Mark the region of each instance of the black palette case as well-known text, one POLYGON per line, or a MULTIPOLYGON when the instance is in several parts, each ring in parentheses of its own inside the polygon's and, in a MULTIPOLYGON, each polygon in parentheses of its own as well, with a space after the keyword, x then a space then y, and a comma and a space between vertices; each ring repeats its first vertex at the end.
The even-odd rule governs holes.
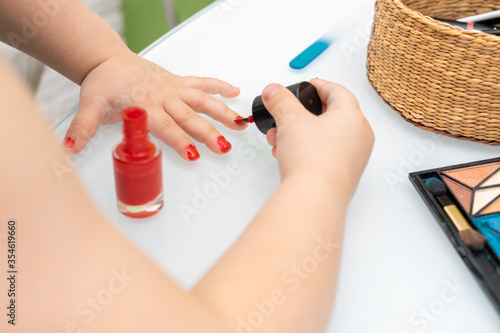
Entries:
POLYGON ((409 179, 467 266, 477 279, 479 283, 488 296, 500 315, 500 210, 500 158, 486 160, 434 169, 409 173, 409 179), (451 201, 455 205, 471 227, 486 236, 486 244, 482 250, 473 250, 466 245, 460 236, 455 225, 429 188, 429 182, 430 178, 439 180, 446 185, 447 195, 451 201))

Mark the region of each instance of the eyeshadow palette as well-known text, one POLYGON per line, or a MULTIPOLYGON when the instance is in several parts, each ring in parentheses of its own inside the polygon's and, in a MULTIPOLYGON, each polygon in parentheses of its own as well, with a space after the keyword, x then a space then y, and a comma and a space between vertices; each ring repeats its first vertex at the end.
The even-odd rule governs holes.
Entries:
POLYGON ((463 260, 472 272, 500 314, 500 158, 410 173, 409 178, 412 183, 433 214, 463 260), (480 236, 471 239, 470 234, 480 236))

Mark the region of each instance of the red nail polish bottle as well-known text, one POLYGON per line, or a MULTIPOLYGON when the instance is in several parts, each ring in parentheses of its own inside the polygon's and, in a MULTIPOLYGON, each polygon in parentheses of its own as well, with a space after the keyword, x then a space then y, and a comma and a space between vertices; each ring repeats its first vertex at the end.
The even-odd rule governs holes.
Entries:
POLYGON ((147 118, 147 114, 145 110, 135 107, 124 109, 122 116, 123 120, 123 140, 113 150, 113 159, 118 208, 121 213, 127 216, 135 218, 142 218, 151 216, 157 213, 163 207, 163 189, 161 155, 161 150, 158 144, 151 140, 148 133, 147 118))

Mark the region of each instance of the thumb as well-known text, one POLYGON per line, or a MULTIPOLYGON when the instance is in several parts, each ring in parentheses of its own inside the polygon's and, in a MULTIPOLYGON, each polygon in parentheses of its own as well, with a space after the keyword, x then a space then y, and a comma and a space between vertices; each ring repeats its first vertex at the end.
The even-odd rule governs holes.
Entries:
POLYGON ((71 154, 77 154, 85 148, 89 141, 96 133, 100 124, 100 114, 98 110, 86 103, 81 103, 78 108, 77 112, 69 128, 66 133, 63 145, 71 154))
POLYGON ((280 85, 276 84, 270 84, 263 90, 262 99, 266 108, 271 114, 275 120, 277 127, 283 127, 288 123, 295 120, 300 115, 307 114, 306 109, 299 100, 295 97, 291 91, 280 85))

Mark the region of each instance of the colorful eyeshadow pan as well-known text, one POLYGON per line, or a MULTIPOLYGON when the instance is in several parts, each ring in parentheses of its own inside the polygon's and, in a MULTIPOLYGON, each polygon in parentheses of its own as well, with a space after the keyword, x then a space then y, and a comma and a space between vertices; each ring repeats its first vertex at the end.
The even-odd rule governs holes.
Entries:
POLYGON ((472 188, 475 187, 482 181, 489 176, 494 172, 500 167, 500 162, 485 165, 453 170, 443 171, 444 174, 449 176, 455 179, 472 188))
POLYGON ((492 215, 484 216, 477 218, 473 219, 473 222, 485 237, 486 237, 487 241, 495 252, 498 254, 500 253, 500 214, 495 214, 497 215, 492 215))
POLYGON ((442 171, 440 175, 449 190, 453 194, 464 210, 468 215, 469 219, 486 238, 497 255, 500 259, 500 162, 478 165, 463 168, 446 170, 442 171))
POLYGON ((441 171, 440 175, 449 190, 453 194, 464 210, 468 215, 469 219, 486 238, 488 242, 498 257, 500 258, 500 162, 495 162, 482 165, 478 165, 456 169, 452 169, 441 171))
POLYGON ((484 208, 492 203, 496 199, 497 199, 500 194, 500 187, 493 187, 491 188, 482 189, 480 188, 474 191, 473 202, 472 214, 476 214, 484 208))
POLYGON ((469 219, 487 239, 488 243, 497 242, 491 245, 500 260, 500 163, 498 160, 492 163, 478 164, 465 167, 450 168, 445 170, 436 171, 440 177, 466 213, 469 219))
POLYGON ((500 212, 500 198, 499 198, 494 201, 481 212, 484 215, 489 214, 496 213, 500 212))
POLYGON ((498 170, 487 179, 482 183, 480 185, 481 187, 492 186, 498 186, 496 185, 500 184, 500 170, 498 170))
POLYGON ((499 158, 410 173, 410 181, 419 193, 426 204, 453 245, 492 302, 500 314, 500 158, 499 158), (454 213, 450 215, 450 209, 454 207, 454 213))
POLYGON ((462 185, 447 177, 443 176, 442 178, 448 187, 452 192, 455 196, 456 198, 464 208, 464 210, 469 214, 472 200, 472 190, 462 185))
POLYGON ((500 204, 499 200, 500 194, 500 162, 483 165, 473 166, 465 168, 448 170, 442 171, 441 175, 446 184, 467 213, 476 216, 496 213, 500 212, 500 204), (471 191, 471 197, 469 198, 469 191, 471 191))

